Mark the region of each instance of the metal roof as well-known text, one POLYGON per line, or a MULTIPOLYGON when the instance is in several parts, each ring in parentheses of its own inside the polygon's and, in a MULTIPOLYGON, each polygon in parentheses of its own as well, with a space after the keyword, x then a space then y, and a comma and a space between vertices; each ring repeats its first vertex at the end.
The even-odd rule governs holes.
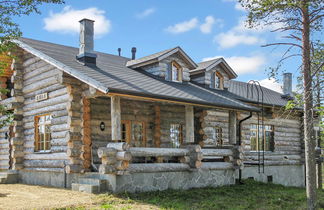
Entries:
POLYGON ((202 62, 198 63, 198 67, 197 68, 190 71, 191 74, 193 74, 208 71, 212 69, 216 66, 220 64, 221 64, 226 68, 224 68, 227 73, 229 74, 231 80, 232 79, 237 77, 237 75, 235 72, 228 64, 224 59, 225 58, 219 57, 221 58, 218 58, 202 62))
POLYGON ((78 48, 70 47, 31 39, 21 38, 18 43, 22 48, 36 56, 41 56, 41 58, 67 73, 96 88, 105 93, 112 92, 143 96, 166 99, 174 101, 186 102, 203 105, 208 105, 216 107, 221 107, 233 109, 238 109, 252 111, 259 111, 257 108, 246 104, 238 100, 228 97, 224 94, 211 91, 190 82, 182 83, 167 81, 140 70, 136 70, 126 67, 126 63, 131 59, 123 57, 99 52, 95 52, 97 55, 97 65, 93 67, 83 65, 76 60, 76 56, 78 53, 78 48))
POLYGON ((180 53, 180 54, 189 65, 193 69, 197 67, 197 64, 181 49, 178 45, 177 47, 161 51, 157 53, 152 54, 138 59, 128 61, 126 65, 128 67, 136 67, 134 68, 140 67, 145 65, 149 62, 156 62, 162 60, 167 57, 171 55, 176 53, 180 53))
MULTIPOLYGON (((252 102, 257 103, 258 101, 257 92, 256 88, 253 88, 253 94, 251 93, 252 89, 251 88, 251 84, 244 82, 232 80, 229 81, 229 86, 228 91, 241 97, 240 101, 252 102), (247 98, 248 94, 247 96, 249 90, 249 97, 247 98)), ((288 100, 282 97, 282 94, 278 92, 269 89, 261 86, 264 96, 264 104, 269 105, 280 106, 284 106, 287 104, 288 100)), ((259 98, 259 101, 261 101, 261 98, 259 98)), ((261 97, 261 93, 259 96, 261 97)))

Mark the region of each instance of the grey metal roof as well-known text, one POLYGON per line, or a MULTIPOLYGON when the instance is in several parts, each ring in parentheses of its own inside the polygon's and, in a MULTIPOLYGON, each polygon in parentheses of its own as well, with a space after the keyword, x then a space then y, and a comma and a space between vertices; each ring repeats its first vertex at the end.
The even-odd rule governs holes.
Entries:
POLYGON ((212 69, 216 66, 220 64, 221 64, 225 67, 225 71, 229 74, 231 80, 232 79, 237 77, 237 75, 235 72, 222 57, 218 57, 220 58, 217 58, 210 60, 198 63, 198 67, 197 68, 190 71, 191 74, 207 71, 208 71, 212 69))
POLYGON ((31 39, 22 38, 19 40, 25 44, 22 48, 35 55, 42 55, 43 59, 48 62, 53 63, 59 68, 86 83, 97 88, 99 87, 102 92, 110 92, 125 93, 133 95, 146 96, 154 98, 159 98, 183 102, 220 107, 253 111, 258 111, 258 109, 235 99, 229 98, 222 94, 211 91, 192 83, 179 83, 167 81, 144 72, 136 70, 126 67, 126 63, 130 59, 123 57, 97 52, 97 67, 91 67, 83 65, 76 60, 76 55, 79 53, 77 48, 60 45, 31 39))
MULTIPOLYGON (((235 98, 247 102, 251 101, 255 103, 258 102, 257 92, 256 88, 253 88, 253 98, 251 91, 252 91, 250 83, 248 87, 248 83, 239 81, 231 80, 229 82, 229 86, 228 91, 241 97, 241 99, 237 98, 235 98), (247 93, 249 90, 249 96, 247 99, 247 93)), ((282 94, 277 92, 261 86, 264 96, 264 104, 269 105, 280 106, 284 106, 287 104, 288 100, 284 98, 282 98, 282 94)), ((261 94, 259 100, 261 101, 261 94)))
POLYGON ((156 62, 165 58, 166 57, 179 52, 182 56, 187 62, 191 67, 192 69, 197 67, 197 65, 182 49, 178 46, 176 47, 158 52, 141 58, 133 60, 129 60, 126 64, 127 67, 139 67, 147 64, 147 62, 156 62))

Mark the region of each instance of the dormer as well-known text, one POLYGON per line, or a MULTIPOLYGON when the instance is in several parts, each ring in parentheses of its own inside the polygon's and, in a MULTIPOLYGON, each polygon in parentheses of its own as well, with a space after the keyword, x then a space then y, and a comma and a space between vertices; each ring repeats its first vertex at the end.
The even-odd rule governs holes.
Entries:
POLYGON ((172 82, 190 82, 190 70, 196 69, 198 66, 180 47, 176 47, 171 49, 166 50, 147 56, 137 59, 128 61, 126 65, 127 67, 131 68, 145 71, 151 74, 172 82))
POLYGON ((195 69, 190 71, 190 76, 192 81, 195 82, 202 84, 210 88, 217 89, 227 89, 229 86, 229 80, 233 79, 237 77, 237 75, 233 70, 227 63, 223 58, 218 58, 211 60, 199 63, 198 62, 198 67, 195 69))

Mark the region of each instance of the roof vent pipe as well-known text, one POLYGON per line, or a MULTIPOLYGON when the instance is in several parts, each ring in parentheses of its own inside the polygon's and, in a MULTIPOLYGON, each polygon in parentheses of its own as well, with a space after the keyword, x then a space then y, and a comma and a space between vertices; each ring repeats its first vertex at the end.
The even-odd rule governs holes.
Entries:
POLYGON ((121 48, 118 48, 118 55, 121 56, 121 48))
POLYGON ((284 96, 292 97, 293 96, 292 91, 292 73, 284 73, 283 76, 283 92, 284 96))
POLYGON ((135 60, 136 56, 136 47, 132 47, 131 51, 132 55, 132 60, 135 60))
POLYGON ((94 65, 96 64, 96 59, 97 55, 94 52, 94 21, 92 20, 87 19, 83 19, 79 21, 80 23, 80 37, 79 50, 79 54, 77 55, 77 59, 85 65, 91 64, 94 65))

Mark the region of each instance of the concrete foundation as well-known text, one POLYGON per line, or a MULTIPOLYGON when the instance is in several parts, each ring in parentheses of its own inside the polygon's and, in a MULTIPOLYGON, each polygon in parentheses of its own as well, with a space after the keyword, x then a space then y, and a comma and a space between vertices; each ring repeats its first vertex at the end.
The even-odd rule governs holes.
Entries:
MULTIPOLYGON (((127 175, 118 176, 109 174, 103 175, 97 173, 73 174, 66 174, 66 187, 71 188, 71 183, 78 183, 80 179, 88 178, 97 179, 102 179, 107 180, 107 189, 111 192, 135 192, 160 191, 170 189, 184 189, 208 187, 215 187, 235 184, 235 181, 238 177, 238 171, 232 170, 201 170, 190 171, 168 172, 140 173, 135 173, 127 175)), ((245 179, 252 178, 257 181, 266 182, 271 182, 288 186, 304 187, 305 185, 304 165, 288 165, 284 166, 265 166, 265 173, 258 173, 258 167, 254 166, 245 167, 242 172, 242 178, 245 179)), ((40 172, 21 170, 19 173, 19 182, 22 183, 34 185, 42 185, 63 188, 65 182, 64 173, 54 172, 40 172)))
POLYGON ((170 189, 187 189, 194 188, 211 187, 215 187, 225 185, 230 185, 235 183, 235 170, 196 170, 198 171, 187 172, 189 171, 175 172, 167 172, 145 173, 136 173, 128 175, 121 176, 117 176, 116 192, 125 192, 123 191, 132 192, 159 191, 170 189))
MULTIPOLYGON (((259 173, 258 171, 258 167, 257 166, 253 166, 245 167, 242 172, 242 177, 243 179, 252 178, 257 181, 266 182, 271 182, 277 184, 281 184, 285 186, 305 187, 305 178, 304 165, 284 165, 282 166, 265 166, 265 168, 264 173, 259 173)), ((261 172, 262 172, 262 166, 261 168, 261 172)))

